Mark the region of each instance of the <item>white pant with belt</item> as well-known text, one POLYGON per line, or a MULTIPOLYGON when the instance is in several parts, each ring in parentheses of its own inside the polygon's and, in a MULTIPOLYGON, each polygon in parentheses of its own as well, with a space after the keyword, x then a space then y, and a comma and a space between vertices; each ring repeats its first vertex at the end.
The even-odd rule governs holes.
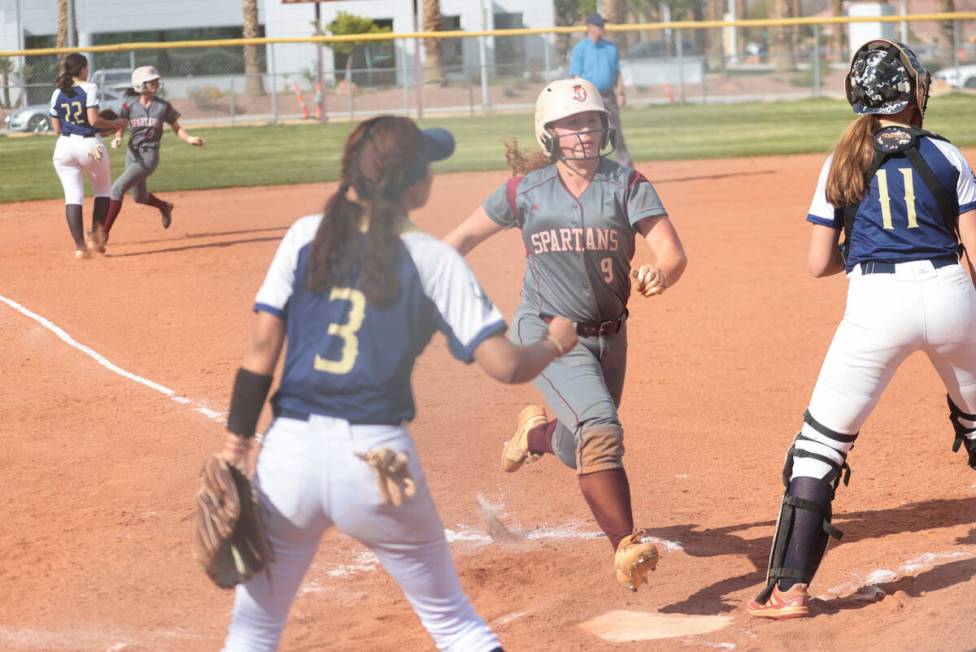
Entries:
POLYGON ((53 156, 54 167, 63 187, 66 204, 83 205, 85 192, 84 181, 84 172, 90 176, 94 197, 109 197, 111 185, 111 172, 108 152, 99 136, 87 138, 76 135, 63 135, 58 137, 53 156), (88 154, 94 146, 100 147, 102 155, 100 160, 96 160, 88 154))
POLYGON ((440 519, 430 495, 411 436, 403 426, 354 426, 343 420, 313 415, 308 421, 278 417, 264 438, 255 476, 274 556, 269 581, 264 573, 237 587, 233 617, 224 648, 225 652, 276 650, 293 598, 315 554, 324 531, 333 525, 370 548, 397 583, 439 649, 490 652, 501 644, 476 612, 461 588, 440 519), (353 454, 381 446, 406 453, 417 492, 400 507, 383 505, 373 471, 353 454))
MULTIPOLYGON (((924 351, 940 376, 952 401, 965 413, 976 414, 976 291, 968 275, 961 266, 955 264, 935 269, 929 260, 896 264, 894 273, 862 274, 859 265, 850 273, 846 311, 827 353, 809 405, 811 415, 830 430, 845 434, 855 434, 859 431, 901 363, 914 351, 924 351)), ((806 460, 794 467, 794 478, 803 466, 802 475, 819 477, 829 469, 822 461, 806 460), (808 465, 823 465, 811 473, 808 465)), ((951 440, 952 428, 947 418, 944 427, 947 448, 951 440)))

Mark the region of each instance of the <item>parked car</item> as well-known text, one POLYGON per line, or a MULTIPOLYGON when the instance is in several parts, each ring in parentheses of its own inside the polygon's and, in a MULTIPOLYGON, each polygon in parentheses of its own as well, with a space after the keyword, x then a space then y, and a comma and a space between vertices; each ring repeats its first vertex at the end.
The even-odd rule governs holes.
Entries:
MULTIPOLYGON (((10 113, 7 117, 5 127, 11 131, 34 132, 45 132, 50 131, 52 127, 48 113, 50 105, 46 104, 35 104, 10 113)), ((119 113, 124 102, 124 97, 120 91, 106 88, 101 90, 100 109, 111 109, 119 113)))
POLYGON ((976 88, 976 64, 969 64, 967 65, 961 65, 957 68, 954 66, 942 69, 933 74, 935 78, 943 81, 956 88, 976 88))
POLYGON ((131 86, 131 70, 127 68, 111 68, 107 69, 100 69, 93 72, 90 79, 94 83, 101 89, 106 89, 118 91, 123 91, 131 86))

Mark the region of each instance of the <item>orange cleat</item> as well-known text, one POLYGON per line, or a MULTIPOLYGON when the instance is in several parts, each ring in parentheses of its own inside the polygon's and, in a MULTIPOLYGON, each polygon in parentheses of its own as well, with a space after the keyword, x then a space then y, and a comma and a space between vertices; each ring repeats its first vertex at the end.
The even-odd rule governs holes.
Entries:
POLYGON ((774 588, 769 599, 763 604, 759 604, 753 599, 748 602, 747 611, 751 616, 781 620, 809 617, 809 597, 807 591, 807 584, 799 583, 793 585, 788 591, 781 591, 777 584, 774 588))

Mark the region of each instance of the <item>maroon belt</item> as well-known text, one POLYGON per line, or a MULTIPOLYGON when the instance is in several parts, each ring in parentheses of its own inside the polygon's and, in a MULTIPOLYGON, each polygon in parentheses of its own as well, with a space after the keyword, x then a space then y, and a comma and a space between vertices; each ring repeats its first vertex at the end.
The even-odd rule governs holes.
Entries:
MULTIPOLYGON (((600 322, 584 323, 577 323, 576 328, 578 335, 588 337, 606 336, 619 332, 627 313, 625 312, 623 316, 619 319, 600 322)), ((550 315, 543 314, 539 316, 547 323, 550 323, 554 317, 550 315)))

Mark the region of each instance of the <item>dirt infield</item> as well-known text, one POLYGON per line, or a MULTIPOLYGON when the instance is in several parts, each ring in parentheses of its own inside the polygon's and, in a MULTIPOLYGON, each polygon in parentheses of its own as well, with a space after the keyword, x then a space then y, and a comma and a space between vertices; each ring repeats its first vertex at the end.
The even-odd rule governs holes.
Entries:
MULTIPOLYGON (((971 618, 976 589, 976 476, 950 448, 953 437, 939 380, 924 358, 913 355, 901 369, 865 428, 852 456, 852 485, 838 491, 835 522, 847 535, 831 549, 813 586, 815 618, 784 623, 758 622, 744 615, 743 605, 762 581, 781 488, 779 477, 786 448, 799 425, 824 353, 843 310, 845 279, 813 280, 803 271, 808 229, 803 221, 822 156, 647 164, 641 168, 657 186, 686 244, 691 263, 682 282, 661 298, 631 302, 629 371, 622 412, 637 523, 661 540, 662 559, 646 590, 626 595, 614 583, 609 545, 597 532, 571 472, 550 458, 508 477, 497 469, 498 453, 520 407, 537 396, 530 386, 506 388, 450 358, 442 337, 435 338, 414 373, 419 416, 412 428, 467 591, 509 650, 696 649, 806 649, 971 650, 976 644, 971 618), (640 643, 609 644, 577 625, 616 610, 733 617, 732 624, 711 633, 640 643), (480 494, 522 541, 491 544, 475 498, 480 494)), ((222 427, 203 412, 226 410, 232 377, 248 342, 253 297, 280 238, 294 218, 319 210, 330 187, 320 185, 162 194, 177 203, 172 229, 162 231, 156 211, 127 203, 104 259, 74 261, 60 201, 3 205, 0 212, 0 362, 0 492, 5 497, 0 519, 0 650, 219 650, 233 597, 212 587, 189 555, 189 514, 202 460, 222 442, 222 427), (88 354, 100 355, 135 377, 123 377, 88 354)), ((292 611, 282 650, 429 650, 430 641, 394 585, 357 544, 334 532, 327 535, 292 611)), ((506 177, 493 173, 441 175, 418 224, 442 236, 506 177)), ((521 245, 514 231, 490 240, 471 256, 470 263, 506 316, 513 314, 523 267, 521 245)))

